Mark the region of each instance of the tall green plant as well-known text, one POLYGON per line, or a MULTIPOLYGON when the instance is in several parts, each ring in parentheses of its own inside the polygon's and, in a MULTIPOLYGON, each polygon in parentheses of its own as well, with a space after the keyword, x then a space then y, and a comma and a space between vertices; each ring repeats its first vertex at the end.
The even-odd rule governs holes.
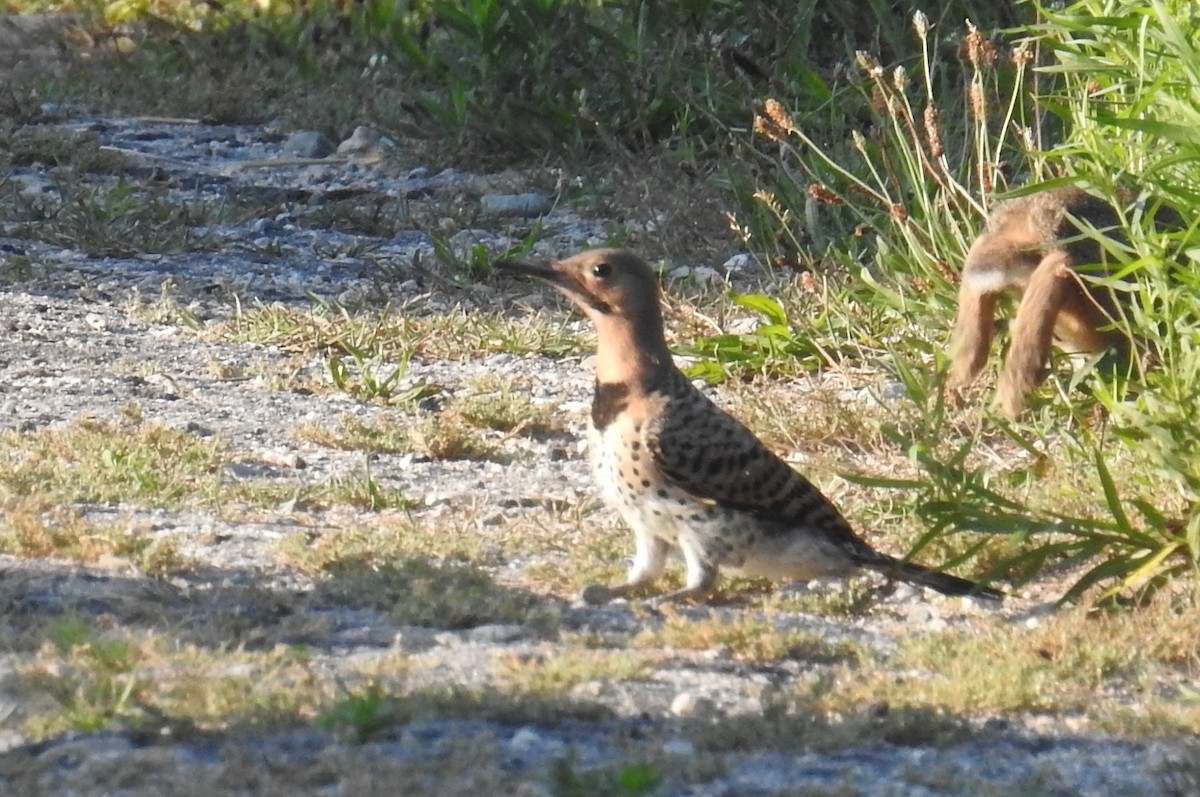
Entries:
POLYGON ((918 294, 932 293, 936 305, 949 306, 956 278, 946 260, 957 260, 965 251, 993 195, 1006 189, 1009 175, 1040 174, 1040 164, 1028 156, 1039 134, 1027 97, 1027 69, 1033 55, 1026 45, 1003 54, 969 22, 964 39, 967 64, 946 63, 937 57, 938 42, 924 14, 917 12, 912 23, 922 53, 915 75, 903 65, 885 68, 870 53, 857 53, 860 74, 855 84, 871 121, 868 134, 853 128, 842 142, 824 143, 825 131, 810 131, 778 102, 769 99, 755 122, 755 132, 777 143, 780 155, 772 183, 793 200, 785 203, 769 188, 757 196, 779 225, 775 238, 797 248, 814 235, 828 245, 832 259, 845 261, 843 253, 857 250, 853 240, 873 231, 878 248, 873 277, 918 294), (803 197, 803 207, 795 207, 796 198, 803 197))
POLYGON ((935 28, 922 12, 915 13, 910 34, 921 54, 914 67, 885 67, 865 51, 857 54, 859 73, 843 103, 860 109, 870 123, 839 137, 808 122, 809 115, 791 112, 775 99, 768 99, 753 123, 761 151, 764 140, 776 146, 766 184, 753 194, 758 206, 756 217, 740 228, 750 244, 772 260, 799 260, 829 271, 843 286, 835 295, 852 305, 845 312, 859 320, 858 351, 890 368, 897 350, 916 360, 917 370, 935 371, 957 290, 957 266, 979 227, 993 196, 1006 189, 1010 175, 1041 175, 1042 163, 1032 155, 1043 126, 1028 95, 1032 50, 1028 45, 1001 50, 969 22, 960 34, 964 59, 947 62, 941 55, 954 34, 935 28))
POLYGON ((902 381, 912 399, 926 410, 921 423, 886 430, 920 468, 917 479, 864 481, 903 489, 931 529, 917 547, 965 529, 1004 541, 997 570, 1028 578, 1048 561, 1071 560, 1082 568, 1065 598, 1089 594, 1108 597, 1159 584, 1182 571, 1196 573, 1200 552, 1200 359, 1196 357, 1200 295, 1190 228, 1163 230, 1153 222, 1155 204, 1166 199, 1185 221, 1199 217, 1200 66, 1195 9, 1180 1, 1082 0, 1059 10, 1040 8, 1041 18, 1015 46, 1002 51, 968 24, 962 64, 939 62, 932 31, 920 12, 913 19, 922 54, 915 76, 860 53, 861 90, 870 103, 871 132, 853 132, 846 143, 823 141, 775 101, 767 101, 754 129, 780 148, 772 188, 758 194, 776 229, 774 238, 800 248, 817 228, 830 229, 828 259, 851 266, 848 294, 894 308, 893 329, 863 337, 893 341, 878 358, 902 381), (1156 367, 1147 370, 1135 397, 1106 379, 1089 380, 1095 399, 1044 408, 1031 425, 1000 424, 1010 443, 1024 451, 1001 472, 972 455, 986 424, 962 437, 945 409, 937 373, 954 307, 955 271, 992 198, 1013 186, 1032 191, 1070 180, 1118 198, 1131 187, 1136 203, 1115 200, 1125 240, 1101 238, 1114 274, 1089 278, 1133 297, 1118 322, 1140 337, 1156 367), (1094 491, 1094 508, 1069 508, 1039 489, 1048 467, 1040 439, 1048 436, 1094 491), (853 236, 872 230, 875 258, 860 266, 865 249, 853 236), (1106 411, 1109 425, 1096 424, 1089 406, 1106 411))
MULTIPOLYGON (((1149 199, 1164 198, 1180 213, 1177 229, 1163 231, 1149 221, 1150 214, 1134 213, 1127 221, 1129 245, 1105 242, 1110 256, 1121 264, 1121 275, 1139 284, 1125 321, 1140 337, 1152 366, 1143 376, 1144 389, 1130 401, 1100 385, 1097 396, 1110 414, 1113 435, 1122 455, 1134 464, 1117 479, 1105 478, 1105 496, 1114 519, 1126 526, 1124 538, 1104 548, 1109 567, 1089 572, 1092 581, 1108 580, 1108 593, 1158 582, 1177 572, 1196 572, 1200 561, 1200 312, 1200 253, 1195 235, 1200 202, 1200 8, 1181 0, 1085 0, 1060 9, 1040 8, 1045 21, 1032 32, 1057 58, 1053 70, 1064 82, 1056 109, 1071 125, 1072 135, 1062 148, 1094 184, 1110 186, 1131 174, 1149 199), (1131 506, 1140 517, 1132 522, 1119 504, 1131 506)), ((1097 465, 1106 476, 1103 459, 1110 452, 1096 451, 1097 465)))

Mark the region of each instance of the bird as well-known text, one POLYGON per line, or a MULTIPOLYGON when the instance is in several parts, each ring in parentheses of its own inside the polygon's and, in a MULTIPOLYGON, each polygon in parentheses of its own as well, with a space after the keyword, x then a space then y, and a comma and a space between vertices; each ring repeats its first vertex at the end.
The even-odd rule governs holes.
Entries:
POLYGON ((596 329, 595 384, 588 427, 591 470, 605 503, 614 508, 634 533, 635 553, 625 582, 616 585, 590 584, 581 593, 585 603, 598 605, 650 588, 664 573, 670 554, 681 554, 686 567, 685 586, 657 597, 657 601, 704 601, 715 591, 721 568, 746 575, 793 581, 849 576, 864 568, 951 595, 969 595, 998 600, 1004 595, 995 589, 877 551, 857 535, 837 507, 808 480, 767 447, 750 429, 711 401, 676 367, 666 341, 658 280, 647 262, 628 250, 603 248, 588 250, 546 266, 515 258, 496 261, 498 271, 539 280, 557 288, 584 312, 596 329))

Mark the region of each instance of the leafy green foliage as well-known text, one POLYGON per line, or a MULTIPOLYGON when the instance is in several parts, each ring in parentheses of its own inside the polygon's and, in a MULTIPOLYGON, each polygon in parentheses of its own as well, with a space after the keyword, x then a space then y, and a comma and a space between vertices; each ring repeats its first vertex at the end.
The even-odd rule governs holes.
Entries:
POLYGON ((813 371, 841 359, 843 346, 837 346, 834 351, 826 341, 850 335, 850 319, 843 315, 827 312, 801 326, 792 322, 784 305, 778 300, 762 294, 740 294, 733 297, 734 303, 757 313, 761 318, 754 331, 744 334, 729 333, 698 338, 692 345, 680 348, 681 353, 702 358, 685 369, 689 376, 703 379, 711 384, 721 383, 733 371, 745 373, 757 373, 773 371, 813 371), (818 338, 808 327, 827 334, 827 338, 818 338))
POLYGON ((857 233, 874 230, 877 266, 854 270, 845 294, 890 308, 917 323, 866 337, 889 340, 885 362, 923 411, 915 421, 884 430, 920 467, 915 479, 858 479, 902 490, 930 527, 918 549, 962 530, 981 535, 961 555, 975 554, 999 537, 1004 542, 994 570, 1021 579, 1032 577, 1045 563, 1067 560, 1082 567, 1065 597, 1113 597, 1157 585, 1200 564, 1196 463, 1199 444, 1195 341, 1200 309, 1191 262, 1197 255, 1187 223, 1155 224, 1156 202, 1166 200, 1184 221, 1196 217, 1197 156, 1189 133, 1198 123, 1195 25, 1196 10, 1182 3, 1082 2, 1042 11, 1044 20, 1002 60, 999 49, 968 25, 962 74, 936 59, 929 27, 919 14, 913 20, 923 53, 917 80, 860 52, 861 90, 872 102, 872 134, 852 133, 847 144, 823 147, 778 104, 769 100, 754 129, 779 145, 783 160, 774 174, 777 189, 756 195, 775 227, 768 240, 802 246, 801 220, 824 219, 830 257, 851 266, 857 233), (1045 407, 1031 424, 1000 424, 1008 446, 1014 447, 1005 473, 972 455, 988 435, 982 423, 961 436, 935 377, 942 360, 923 328, 949 329, 956 279, 948 264, 960 262, 992 194, 1005 189, 1008 175, 1020 176, 1024 192, 1076 181, 1112 197, 1141 197, 1128 208, 1114 200, 1124 230, 1116 239, 1098 238, 1113 275, 1082 277, 1130 298, 1117 322, 1143 341, 1151 368, 1135 373, 1136 396, 1122 375, 1072 380, 1067 425, 1060 407, 1045 407), (1082 470, 1094 500, 1082 504, 1055 498, 1063 479, 1039 439, 1053 433, 1063 458, 1082 470), (1053 56, 1036 71, 1041 93, 1035 97, 1030 68, 1037 52, 1053 56), (1095 429, 1098 407, 1109 417, 1109 428, 1095 429), (1049 152, 1045 141, 1063 139, 1049 152), (1075 388, 1088 385, 1091 399, 1075 388), (1076 176, 1047 178, 1070 170, 1076 176))
MULTIPOLYGON (((850 4, 808 0, 786 4, 765 1, 697 0, 656 4, 645 0, 374 0, 351 4, 330 0, 273 2, 267 7, 245 0, 219 4, 149 0, 69 0, 68 5, 98 14, 108 26, 127 26, 146 19, 178 28, 169 46, 147 40, 122 39, 132 61, 146 60, 157 80, 243 80, 249 75, 233 64, 249 55, 257 82, 275 84, 261 75, 262 60, 286 55, 305 79, 328 77, 333 71, 356 75, 358 87, 347 81, 348 102, 314 108, 308 123, 327 127, 331 112, 358 117, 337 120, 340 127, 362 123, 362 112, 396 121, 396 108, 411 110, 434 135, 452 137, 482 154, 527 155, 553 151, 636 150, 657 142, 672 142, 693 153, 716 154, 745 123, 748 98, 768 84, 786 85, 816 113, 840 115, 825 73, 854 49, 881 41, 886 57, 900 57, 911 49, 900 32, 905 10, 884 2, 850 4), (220 70, 211 70, 205 59, 215 49, 229 54, 220 70)), ((938 5, 943 19, 958 20, 969 16, 990 27, 1015 24, 1021 12, 1006 4, 987 4, 972 0, 947 0, 938 5)), ((278 103, 280 92, 264 87, 261 99, 241 110, 214 96, 209 114, 229 118, 278 103)), ((276 114, 294 113, 294 102, 276 106, 276 114)))
POLYGON ((788 322, 786 311, 780 302, 762 294, 743 294, 732 297, 735 303, 758 312, 763 319, 751 334, 725 334, 703 337, 682 349, 682 353, 706 358, 691 365, 686 369, 689 376, 703 378, 712 385, 725 379, 732 364, 755 371, 762 371, 769 362, 791 361, 801 369, 812 351, 805 343, 802 333, 788 322))
POLYGON ((652 765, 644 763, 633 764, 612 770, 579 771, 575 767, 571 757, 556 759, 551 766, 548 779, 551 793, 558 797, 610 797, 639 797, 653 793, 662 782, 662 777, 652 765))
POLYGON ((1162 583, 1168 576, 1197 572, 1200 556, 1199 430, 1195 422, 1200 405, 1196 387, 1200 366, 1195 346, 1200 309, 1194 266, 1200 252, 1193 245, 1198 197, 1192 189, 1200 175, 1200 160, 1189 137, 1179 129, 1200 126, 1200 84, 1196 83, 1200 41, 1196 33, 1197 11, 1190 3, 1153 1, 1148 3, 1076 3, 1061 10, 1043 9, 1047 22, 1035 30, 1039 42, 1054 53, 1063 87, 1056 109, 1072 131, 1061 149, 1090 183, 1113 193, 1131 177, 1148 202, 1123 216, 1128 244, 1100 239, 1111 262, 1121 264, 1115 277, 1101 281, 1118 288, 1118 278, 1131 278, 1137 283, 1122 322, 1138 335, 1146 351, 1145 362, 1157 364, 1136 374, 1141 390, 1130 398, 1119 386, 1097 379, 1093 393, 1109 415, 1113 436, 1090 446, 1108 518, 1084 543, 1094 560, 1070 594, 1077 594, 1097 583, 1106 598, 1162 583), (1153 206, 1161 198, 1177 210, 1180 222, 1165 229, 1154 221, 1153 206))
POLYGON ((317 723, 320 727, 331 730, 348 729, 355 741, 362 742, 366 741, 372 733, 387 725, 391 721, 389 699, 377 685, 371 684, 361 691, 348 693, 339 701, 317 717, 317 723))

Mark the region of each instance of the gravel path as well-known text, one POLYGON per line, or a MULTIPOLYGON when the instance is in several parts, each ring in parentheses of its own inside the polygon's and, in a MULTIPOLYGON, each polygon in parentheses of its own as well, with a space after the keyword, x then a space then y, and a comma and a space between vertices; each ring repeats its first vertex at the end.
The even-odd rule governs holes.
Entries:
MULTIPOLYGON (((195 244, 159 254, 90 255, 69 241, 29 234, 29 224, 63 202, 70 171, 31 161, 6 178, 0 238, 4 345, 0 350, 0 428, 26 432, 131 414, 225 446, 222 479, 302 490, 360 476, 367 464, 363 452, 318 446, 295 433, 305 423, 335 427, 346 417, 376 422, 391 411, 335 390, 294 387, 329 384, 327 358, 265 343, 238 343, 216 332, 240 303, 312 308, 312 299, 387 302, 414 316, 448 308, 511 307, 495 285, 454 282, 420 265, 434 260, 434 238, 415 228, 386 238, 322 228, 320 213, 347 198, 428 218, 462 219, 461 207, 505 208, 535 189, 519 179, 426 169, 381 145, 385 159, 275 168, 250 165, 283 156, 304 142, 263 129, 79 116, 53 109, 35 132, 73 135, 124 160, 126 173, 85 176, 116 204, 119 184, 149 186, 170 203, 271 209, 189 229, 195 244)), ((354 688, 370 672, 404 658, 406 679, 383 686, 398 691, 496 686, 495 662, 542 661, 581 647, 580 639, 623 639, 666 620, 638 606, 588 607, 537 585, 528 573, 576 566, 569 551, 582 525, 626 538, 611 514, 597 508, 578 441, 591 386, 581 358, 497 353, 465 358, 412 357, 401 384, 439 386, 438 402, 460 395, 473 381, 501 374, 567 419, 544 436, 494 434, 498 452, 483 459, 444 459, 413 453, 375 455, 369 464, 374 482, 409 498, 410 506, 379 511, 285 499, 251 510, 208 505, 79 504, 84 521, 125 525, 174 543, 188 567, 158 579, 119 560, 81 563, 0 556, 0 605, 13 627, 36 628, 48 618, 72 616, 116 628, 156 630, 205 649, 303 646, 310 672, 354 688), (355 595, 288 563, 283 545, 348 529, 406 529, 407 522, 480 546, 498 594, 536 605, 539 622, 521 623, 491 605, 444 623, 395 611, 384 596, 355 595), (490 552, 501 536, 520 526, 542 528, 547 545, 490 552)), ((639 678, 579 678, 565 688, 571 709, 422 713, 392 718, 363 739, 308 719, 233 731, 163 722, 57 734, 36 742, 0 723, 0 793, 25 795, 244 794, 640 794, 637 762, 652 761, 657 794, 977 795, 1179 795, 1200 793, 1185 741, 1141 742, 1103 736, 1052 718, 1038 725, 983 717, 960 718, 957 735, 937 730, 843 741, 836 722, 783 739, 772 737, 774 695, 799 683, 819 684, 830 663, 817 656, 748 663, 715 646, 707 650, 665 649, 639 678)), ((913 629, 960 628, 990 609, 900 588, 863 615, 840 619, 794 611, 785 622, 820 639, 886 651, 913 629)), ((38 639, 7 646, 0 661, 0 718, 26 709, 31 696, 23 668, 38 655, 38 639)), ((600 242, 606 226, 560 208, 545 215, 541 250, 561 253, 600 242)), ((528 221, 471 212, 472 232, 444 229, 452 246, 467 254, 475 242, 500 250, 524 234, 528 221)), ((737 619, 753 610, 731 604, 680 609, 687 620, 737 619)), ((1016 624, 1038 607, 1017 600, 1003 610, 1016 624)), ((574 315, 563 334, 587 336, 574 315)))

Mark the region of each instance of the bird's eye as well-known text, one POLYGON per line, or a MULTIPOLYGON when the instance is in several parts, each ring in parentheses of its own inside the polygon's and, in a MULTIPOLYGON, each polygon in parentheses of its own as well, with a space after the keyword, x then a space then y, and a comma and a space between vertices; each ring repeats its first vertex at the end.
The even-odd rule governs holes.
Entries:
POLYGON ((606 262, 600 262, 593 266, 592 273, 595 278, 602 280, 606 279, 611 275, 612 269, 611 265, 606 262))

